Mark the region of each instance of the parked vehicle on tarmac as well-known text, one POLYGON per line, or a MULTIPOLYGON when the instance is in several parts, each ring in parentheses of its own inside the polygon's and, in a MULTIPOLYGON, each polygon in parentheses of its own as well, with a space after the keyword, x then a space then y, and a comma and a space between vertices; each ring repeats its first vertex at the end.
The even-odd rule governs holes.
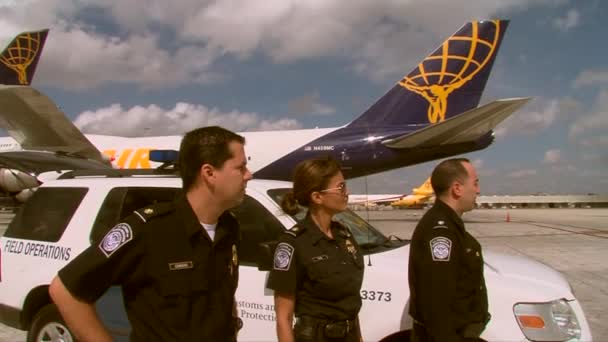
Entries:
MULTIPOLYGON (((55 180, 47 181, 19 208, 0 241, 0 322, 27 331, 27 341, 48 341, 59 336, 65 341, 75 340, 48 295, 48 285, 60 269, 127 215, 139 208, 161 201, 170 201, 181 189, 181 180, 170 172, 158 170, 105 170, 96 172, 67 172, 55 180)), ((485 252, 485 273, 492 319, 481 337, 487 341, 590 341, 591 335, 586 318, 568 283, 561 274, 545 265, 525 258, 485 252)), ((253 180, 248 183, 245 201, 233 210, 242 226, 242 247, 240 251, 240 283, 237 293, 238 312, 244 323, 238 341, 276 341, 273 292, 265 288, 268 273, 264 250, 259 244, 277 240, 280 234, 294 225, 299 218, 284 214, 279 207, 280 199, 291 187, 291 183, 279 181, 253 180)), ((413 322, 408 312, 408 269, 409 241, 387 237, 350 210, 337 215, 336 219, 350 229, 364 253, 366 268, 361 294, 364 303, 360 315, 364 341, 398 338, 406 342, 413 322)), ((123 307, 120 289, 113 287, 97 303, 98 313, 117 340, 128 340, 129 326, 123 307)))

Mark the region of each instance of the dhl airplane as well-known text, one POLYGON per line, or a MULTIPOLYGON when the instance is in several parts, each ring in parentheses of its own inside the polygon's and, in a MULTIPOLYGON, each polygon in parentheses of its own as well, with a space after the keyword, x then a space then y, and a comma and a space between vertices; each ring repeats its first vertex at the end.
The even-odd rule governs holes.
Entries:
POLYGON ((403 207, 407 208, 420 207, 430 201, 434 194, 432 186, 430 177, 419 187, 413 189, 412 194, 403 197, 397 200, 390 203, 391 206, 399 208, 403 207))
MULTIPOLYGON (((478 107, 479 102, 508 24, 506 19, 468 22, 421 62, 366 111, 351 122, 341 127, 258 132, 240 132, 247 139, 246 152, 249 159, 248 166, 256 178, 288 180, 295 164, 299 161, 327 153, 342 162, 345 178, 358 177, 483 149, 493 143, 493 129, 502 121, 525 104, 531 98, 517 98, 497 100, 478 107)), ((132 168, 148 168, 160 165, 149 159, 150 149, 178 149, 181 136, 146 137, 132 138, 82 134, 46 95, 29 86, 0 86, 0 126, 6 129, 11 137, 0 138, 0 164, 6 168, 37 174, 53 170, 109 167, 132 168)))
POLYGON ((421 206, 430 200, 434 194, 429 177, 425 181, 425 182, 418 187, 412 189, 412 193, 408 195, 400 194, 379 194, 375 195, 363 194, 353 194, 349 195, 348 205, 360 205, 369 207, 382 204, 386 205, 390 205, 394 207, 417 207, 421 206))

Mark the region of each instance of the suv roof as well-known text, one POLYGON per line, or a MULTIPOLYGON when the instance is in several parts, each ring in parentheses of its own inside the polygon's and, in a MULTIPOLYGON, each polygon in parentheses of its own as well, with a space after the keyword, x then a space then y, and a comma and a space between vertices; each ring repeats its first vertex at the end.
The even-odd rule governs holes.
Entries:
MULTIPOLYGON (((94 170, 72 171, 61 174, 55 179, 47 180, 43 183, 42 187, 57 187, 97 186, 109 185, 114 186, 139 186, 162 187, 181 187, 181 180, 178 175, 174 170, 151 169, 111 169, 109 170, 94 170)), ((248 182, 247 188, 253 189, 264 192, 270 189, 291 187, 291 182, 271 180, 253 179, 248 182)))

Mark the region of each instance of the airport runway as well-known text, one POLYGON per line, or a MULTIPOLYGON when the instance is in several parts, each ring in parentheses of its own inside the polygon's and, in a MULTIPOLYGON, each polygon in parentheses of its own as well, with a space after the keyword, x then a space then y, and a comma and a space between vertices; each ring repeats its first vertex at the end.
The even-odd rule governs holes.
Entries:
MULTIPOLYGON (((591 327, 594 341, 608 341, 608 325, 606 321, 608 314, 608 209, 480 209, 466 214, 464 218, 469 231, 479 239, 484 249, 519 255, 524 255, 549 265, 563 273, 571 284, 578 299, 581 303, 591 327), (506 222, 508 212, 510 221, 506 222)), ((401 238, 409 239, 418 220, 424 212, 423 210, 394 210, 382 211, 357 212, 364 218, 369 218, 373 225, 387 235, 393 234, 401 238)), ((0 325, 0 341, 13 342, 25 342, 25 333, 0 325)))

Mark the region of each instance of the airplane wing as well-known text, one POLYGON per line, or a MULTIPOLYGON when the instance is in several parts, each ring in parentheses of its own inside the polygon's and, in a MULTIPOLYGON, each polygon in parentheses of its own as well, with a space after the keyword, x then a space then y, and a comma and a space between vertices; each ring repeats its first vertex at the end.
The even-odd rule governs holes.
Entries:
POLYGON ((348 203, 353 205, 362 204, 362 205, 374 203, 377 204, 387 204, 399 199, 406 195, 402 194, 394 194, 374 195, 354 194, 349 195, 348 203))
POLYGON ((104 158, 101 152, 96 148, 46 95, 29 86, 0 86, 0 127, 6 129, 9 135, 19 143, 23 149, 40 151, 59 152, 93 160, 110 165, 108 160, 104 158))
POLYGON ((442 122, 434 124, 409 134, 400 137, 388 139, 382 142, 386 147, 402 149, 409 148, 430 147, 447 144, 461 143, 474 141, 482 137, 488 133, 509 116, 528 102, 531 98, 527 97, 525 98, 518 98, 497 100, 487 104, 470 110, 460 115, 448 119, 442 122))
POLYGON ((102 169, 111 169, 110 165, 104 162, 75 157, 63 154, 44 151, 9 151, 0 153, 0 167, 19 170, 28 173, 40 174, 44 172, 52 171, 73 170, 102 169))

